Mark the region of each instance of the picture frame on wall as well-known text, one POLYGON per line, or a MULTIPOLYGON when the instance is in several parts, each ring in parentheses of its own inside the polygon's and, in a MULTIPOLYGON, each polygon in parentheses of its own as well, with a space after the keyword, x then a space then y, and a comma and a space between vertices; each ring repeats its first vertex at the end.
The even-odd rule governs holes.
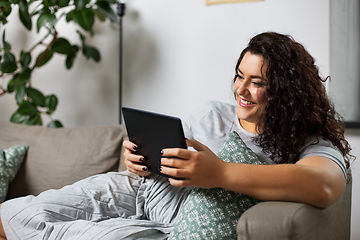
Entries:
POLYGON ((265 0, 206 0, 206 5, 220 4, 229 3, 233 3, 248 2, 263 1, 265 0))

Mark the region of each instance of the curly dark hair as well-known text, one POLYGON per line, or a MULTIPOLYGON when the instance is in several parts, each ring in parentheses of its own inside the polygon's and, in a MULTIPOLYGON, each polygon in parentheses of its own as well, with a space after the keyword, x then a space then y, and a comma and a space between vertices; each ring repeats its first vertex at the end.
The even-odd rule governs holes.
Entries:
POLYGON ((266 32, 255 36, 250 41, 248 45, 242 52, 236 65, 236 72, 245 54, 249 52, 253 54, 262 56, 266 67, 266 75, 267 83, 265 89, 265 106, 256 128, 261 129, 261 133, 254 138, 255 143, 262 148, 264 152, 270 154, 270 158, 277 163, 294 163, 298 161, 299 157, 299 149, 305 142, 306 137, 310 135, 316 136, 319 142, 320 137, 331 142, 335 146, 339 149, 344 157, 347 167, 349 167, 349 160, 354 157, 350 154, 351 148, 344 136, 344 129, 341 117, 335 110, 326 93, 324 82, 329 78, 322 78, 313 58, 304 47, 290 36, 272 32, 266 32))

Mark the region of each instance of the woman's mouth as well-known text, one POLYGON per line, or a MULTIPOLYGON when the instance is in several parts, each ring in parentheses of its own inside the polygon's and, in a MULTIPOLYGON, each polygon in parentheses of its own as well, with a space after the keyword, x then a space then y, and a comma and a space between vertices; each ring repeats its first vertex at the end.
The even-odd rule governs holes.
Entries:
POLYGON ((250 107, 255 105, 255 103, 248 101, 244 99, 240 98, 239 103, 240 106, 245 107, 250 107))

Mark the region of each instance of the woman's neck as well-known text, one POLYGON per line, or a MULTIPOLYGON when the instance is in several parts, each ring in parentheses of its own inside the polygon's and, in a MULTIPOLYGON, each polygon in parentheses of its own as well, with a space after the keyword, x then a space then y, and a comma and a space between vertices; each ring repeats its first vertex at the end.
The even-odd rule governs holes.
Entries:
POLYGON ((260 134, 257 128, 257 124, 258 123, 248 122, 244 120, 239 119, 239 122, 243 129, 251 133, 258 134, 260 134))

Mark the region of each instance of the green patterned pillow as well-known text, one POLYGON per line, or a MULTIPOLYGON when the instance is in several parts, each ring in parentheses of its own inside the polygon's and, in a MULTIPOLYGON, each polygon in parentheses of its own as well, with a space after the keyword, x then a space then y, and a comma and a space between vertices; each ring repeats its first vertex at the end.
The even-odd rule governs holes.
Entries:
MULTIPOLYGON (((168 239, 237 239, 236 225, 242 213, 260 201, 252 197, 220 188, 205 189, 203 188, 195 188, 189 195, 179 212, 174 228, 168 239)), ((224 145, 218 154, 218 157, 227 162, 254 164, 262 164, 254 153, 245 144, 236 132, 230 132, 224 145)))
POLYGON ((18 172, 25 157, 29 146, 27 145, 20 145, 4 150, 0 148, 0 203, 4 201, 6 197, 8 189, 9 184, 13 181, 17 173, 18 172))

